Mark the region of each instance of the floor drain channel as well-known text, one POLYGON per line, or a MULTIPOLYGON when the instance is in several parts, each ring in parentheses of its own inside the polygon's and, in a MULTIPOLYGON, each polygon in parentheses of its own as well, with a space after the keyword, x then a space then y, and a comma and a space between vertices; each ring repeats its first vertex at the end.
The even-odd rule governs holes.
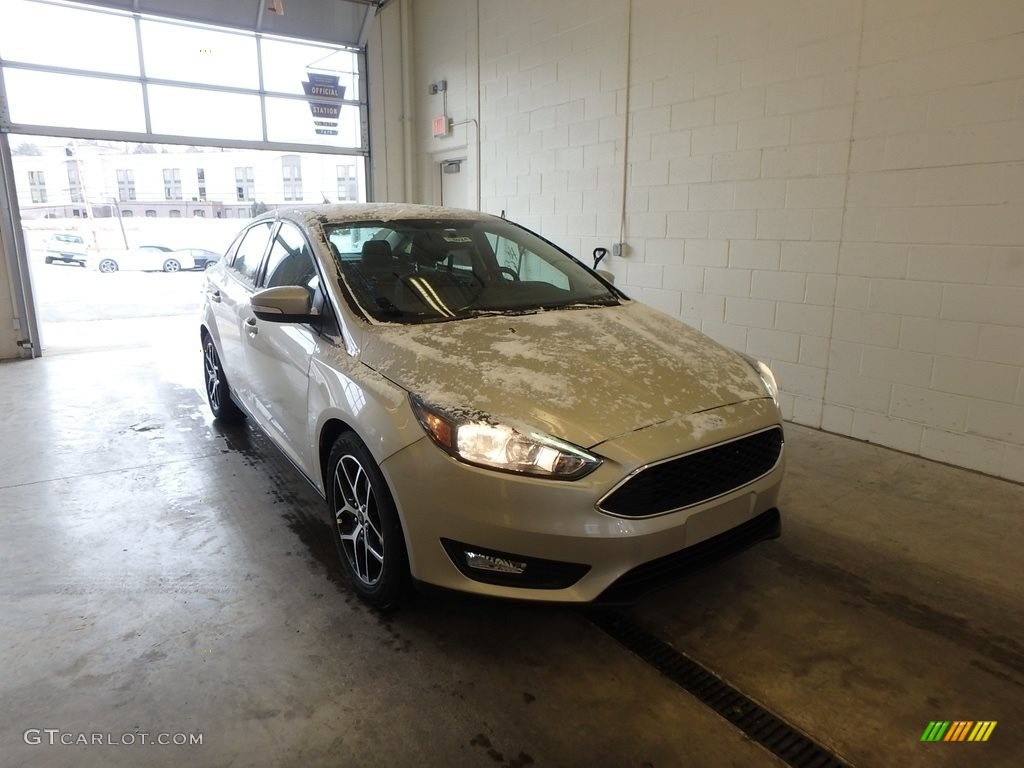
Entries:
POLYGON ((591 616, 593 623, 625 647, 724 718, 742 730, 748 737, 757 742, 795 768, 849 768, 849 764, 830 751, 773 714, 670 645, 644 630, 623 615, 611 613, 591 616))

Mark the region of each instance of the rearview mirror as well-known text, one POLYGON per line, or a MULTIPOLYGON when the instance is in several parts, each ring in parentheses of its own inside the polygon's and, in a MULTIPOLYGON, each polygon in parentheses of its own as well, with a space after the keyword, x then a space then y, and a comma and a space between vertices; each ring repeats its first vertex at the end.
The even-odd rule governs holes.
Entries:
POLYGON ((310 293, 306 288, 299 286, 278 286, 259 291, 250 298, 250 304, 255 315, 259 319, 271 322, 290 323, 305 323, 310 322, 319 314, 313 309, 310 293))

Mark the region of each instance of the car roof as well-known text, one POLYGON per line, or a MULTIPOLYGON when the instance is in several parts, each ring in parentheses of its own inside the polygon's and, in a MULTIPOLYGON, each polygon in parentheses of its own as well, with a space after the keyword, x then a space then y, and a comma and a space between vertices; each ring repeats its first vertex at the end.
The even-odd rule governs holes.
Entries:
POLYGON ((395 220, 416 219, 434 219, 484 221, 498 219, 493 215, 470 210, 446 207, 397 203, 369 203, 363 204, 341 203, 336 204, 308 206, 272 211, 257 217, 256 221, 280 218, 286 218, 308 225, 319 224, 326 225, 365 221, 384 222, 395 220))

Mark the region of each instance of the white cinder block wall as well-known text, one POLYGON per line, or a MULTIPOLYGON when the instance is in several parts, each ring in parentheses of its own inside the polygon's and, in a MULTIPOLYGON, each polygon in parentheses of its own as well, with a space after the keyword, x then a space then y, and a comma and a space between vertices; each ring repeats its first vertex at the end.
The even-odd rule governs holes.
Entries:
POLYGON ((433 140, 429 121, 441 108, 426 86, 441 78, 449 82, 449 115, 456 120, 480 117, 482 206, 539 230, 582 257, 623 237, 627 256, 605 261, 628 293, 770 362, 781 381, 785 414, 793 420, 1024 482, 1024 4, 1017 0, 571 0, 416 0, 413 10, 416 184, 419 201, 436 201, 436 161, 463 146, 471 158, 475 139, 473 126, 457 129, 451 139, 433 140), (625 158, 625 219, 621 217, 625 158))

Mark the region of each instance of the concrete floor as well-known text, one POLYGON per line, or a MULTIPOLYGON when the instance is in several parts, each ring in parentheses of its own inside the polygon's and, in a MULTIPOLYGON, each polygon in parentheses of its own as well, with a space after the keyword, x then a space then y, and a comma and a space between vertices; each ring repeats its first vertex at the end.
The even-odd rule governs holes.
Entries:
MULTIPOLYGON (((0 765, 407 766, 774 766, 778 760, 602 633, 578 610, 428 598, 389 618, 367 610, 345 590, 319 500, 264 437, 244 426, 226 430, 211 421, 201 393, 199 355, 193 318, 162 322, 156 348, 112 349, 0 365, 0 642, 0 765), (22 734, 33 727, 69 734, 202 733, 199 746, 77 745, 26 745, 22 734)), ((1024 760, 1024 487, 790 425, 783 537, 642 600, 631 612, 637 621, 858 766, 1020 766, 1024 760), (985 744, 923 744, 918 741, 930 719, 998 720, 999 725, 985 744)))

